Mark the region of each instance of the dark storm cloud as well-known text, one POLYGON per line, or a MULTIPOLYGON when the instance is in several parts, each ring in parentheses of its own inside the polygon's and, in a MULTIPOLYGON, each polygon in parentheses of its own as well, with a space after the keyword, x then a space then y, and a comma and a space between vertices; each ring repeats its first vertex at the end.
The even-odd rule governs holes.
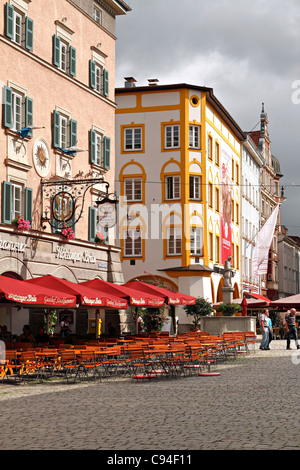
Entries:
POLYGON ((298 210, 298 202, 300 195, 300 104, 293 103, 292 97, 295 92, 292 86, 295 81, 300 80, 300 6, 298 0, 290 0, 286 3, 279 0, 175 0, 132 0, 127 2, 133 9, 125 17, 117 17, 116 86, 123 86, 125 76, 134 76, 140 85, 147 85, 147 78, 158 78, 161 84, 177 83, 181 82, 212 87, 216 96, 233 116, 243 130, 247 131, 253 129, 259 120, 262 102, 264 102, 269 119, 270 134, 273 153, 280 161, 287 200, 282 207, 282 222, 289 227, 289 235, 300 235, 300 214, 298 210))

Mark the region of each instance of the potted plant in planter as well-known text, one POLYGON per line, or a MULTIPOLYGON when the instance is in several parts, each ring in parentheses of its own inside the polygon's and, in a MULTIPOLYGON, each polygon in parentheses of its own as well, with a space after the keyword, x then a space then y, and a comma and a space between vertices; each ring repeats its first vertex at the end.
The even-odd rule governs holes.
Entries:
POLYGON ((75 235, 74 232, 71 227, 64 227, 61 233, 63 237, 64 237, 68 240, 73 239, 75 239, 75 235))
POLYGON ((105 236, 103 234, 97 233, 95 236, 95 243, 104 244, 105 244, 105 236))
POLYGON ((185 310, 186 315, 191 316, 193 316, 193 321, 194 329, 199 330, 200 326, 201 317, 211 315, 213 311, 213 308, 211 303, 203 298, 198 298, 196 299, 196 303, 193 305, 187 305, 182 308, 185 310))
POLYGON ((221 303, 217 308, 216 310, 223 313, 221 314, 224 316, 233 316, 235 312, 241 312, 241 307, 239 304, 231 303, 221 303))
POLYGON ((19 230, 30 230, 31 226, 30 221, 23 218, 19 216, 12 221, 13 226, 14 226, 19 230))

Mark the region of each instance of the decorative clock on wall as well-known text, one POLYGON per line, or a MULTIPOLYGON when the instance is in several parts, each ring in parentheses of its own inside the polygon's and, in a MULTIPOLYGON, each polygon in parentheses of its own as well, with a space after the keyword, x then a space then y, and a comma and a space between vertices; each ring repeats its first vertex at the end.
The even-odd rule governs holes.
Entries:
POLYGON ((43 177, 47 176, 48 173, 50 168, 50 151, 48 146, 45 140, 40 138, 35 141, 35 143, 33 149, 33 160, 36 172, 40 175, 39 176, 43 177))

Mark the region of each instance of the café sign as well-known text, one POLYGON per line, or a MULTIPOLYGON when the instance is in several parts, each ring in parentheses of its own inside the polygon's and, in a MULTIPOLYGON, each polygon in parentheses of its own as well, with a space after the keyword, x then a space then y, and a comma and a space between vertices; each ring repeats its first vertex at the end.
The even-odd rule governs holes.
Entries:
POLYGON ((68 248, 58 246, 56 252, 56 258, 58 259, 65 260, 69 260, 73 262, 73 263, 78 262, 93 264, 97 263, 96 262, 96 257, 91 253, 85 250, 82 253, 78 252, 74 252, 72 251, 68 248))

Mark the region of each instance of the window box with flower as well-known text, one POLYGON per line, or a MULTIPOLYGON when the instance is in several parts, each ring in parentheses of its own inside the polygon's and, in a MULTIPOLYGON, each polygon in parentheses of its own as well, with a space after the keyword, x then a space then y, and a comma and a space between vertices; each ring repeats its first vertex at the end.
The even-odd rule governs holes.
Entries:
POLYGON ((75 235, 74 232, 71 227, 64 227, 62 230, 61 235, 67 239, 67 240, 74 239, 75 239, 75 235))
POLYGON ((30 230, 31 226, 30 221, 23 218, 19 216, 12 221, 13 226, 17 228, 19 230, 30 230))
POLYGON ((95 236, 95 243, 104 244, 105 244, 105 236, 103 234, 99 233, 98 232, 95 236))

